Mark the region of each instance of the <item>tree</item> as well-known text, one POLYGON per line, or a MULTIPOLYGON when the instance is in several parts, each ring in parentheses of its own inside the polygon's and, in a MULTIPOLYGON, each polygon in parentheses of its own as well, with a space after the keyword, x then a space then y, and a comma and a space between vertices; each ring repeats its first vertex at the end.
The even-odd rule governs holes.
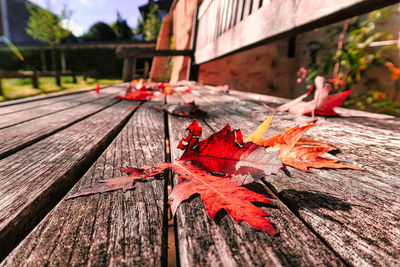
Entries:
POLYGON ((26 32, 30 35, 35 39, 49 44, 52 48, 52 69, 55 70, 55 56, 54 45, 59 43, 65 38, 67 38, 72 33, 61 26, 61 21, 70 17, 71 13, 65 7, 60 17, 51 12, 49 8, 41 8, 32 3, 27 1, 25 4, 30 14, 27 25, 26 32))
POLYGON ((115 23, 111 24, 111 28, 113 29, 116 34, 118 40, 128 40, 132 39, 133 34, 131 29, 128 25, 126 20, 122 19, 122 18, 119 12, 117 10, 117 20, 115 23))
POLYGON ((146 41, 153 41, 157 39, 161 26, 161 20, 159 16, 159 10, 157 5, 153 3, 151 3, 149 10, 147 14, 142 14, 143 19, 139 19, 138 21, 138 25, 133 31, 135 35, 141 35, 142 39, 146 41))
POLYGON ((90 27, 88 33, 86 33, 82 38, 86 41, 113 41, 117 40, 117 36, 113 29, 107 24, 103 22, 97 22, 90 27))

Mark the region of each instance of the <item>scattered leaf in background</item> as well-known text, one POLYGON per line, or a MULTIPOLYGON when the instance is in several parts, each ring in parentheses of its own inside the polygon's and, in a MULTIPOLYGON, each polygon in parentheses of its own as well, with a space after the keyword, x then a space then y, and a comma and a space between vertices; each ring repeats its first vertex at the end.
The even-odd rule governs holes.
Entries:
POLYGON ((206 116, 207 112, 203 110, 202 110, 194 101, 183 104, 168 104, 165 108, 166 111, 170 114, 178 116, 186 117, 190 116, 195 117, 202 117, 206 116))
POLYGON ((303 101, 307 96, 309 94, 305 94, 277 108, 278 110, 283 111, 287 111, 292 114, 297 115, 312 115, 314 121, 314 114, 322 115, 327 116, 332 116, 339 115, 332 109, 335 107, 340 106, 350 93, 352 91, 350 90, 331 95, 328 94, 332 90, 332 86, 326 82, 325 77, 317 76, 315 80, 315 85, 316 89, 315 92, 314 99, 308 102, 303 101))
POLYGON ((133 100, 144 101, 142 100, 147 100, 153 97, 154 95, 152 91, 147 89, 140 84, 138 85, 140 89, 132 90, 132 83, 130 83, 127 88, 124 97, 120 96, 116 96, 115 99, 133 100))
POLYGON ((399 79, 400 72, 400 68, 395 67, 392 62, 387 61, 387 62, 384 63, 389 69, 391 71, 392 75, 392 80, 396 81, 397 80, 399 79))
POLYGON ((307 69, 303 68, 305 67, 299 67, 301 68, 297 71, 297 75, 298 77, 296 81, 298 85, 299 84, 302 83, 303 79, 304 80, 308 73, 307 69))
MULTIPOLYGON (((141 108, 147 108, 159 110, 164 111, 164 110, 168 112, 169 114, 182 117, 203 117, 207 115, 206 111, 202 110, 194 101, 183 104, 168 104, 164 106, 144 106, 141 108)), ((136 109, 139 105, 135 105, 128 108, 130 110, 136 109)))

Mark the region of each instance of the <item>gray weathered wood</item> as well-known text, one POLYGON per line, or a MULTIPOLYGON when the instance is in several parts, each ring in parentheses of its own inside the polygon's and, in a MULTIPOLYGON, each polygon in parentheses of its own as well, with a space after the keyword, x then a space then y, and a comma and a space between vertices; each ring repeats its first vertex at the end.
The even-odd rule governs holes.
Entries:
MULTIPOLYGON (((44 95, 40 95, 16 100, 12 100, 3 102, 0 103, 0 110, 3 110, 3 108, 16 105, 19 105, 23 103, 30 103, 38 101, 45 101, 51 98, 56 98, 61 97, 67 95, 78 94, 94 90, 96 88, 83 88, 85 89, 80 89, 69 91, 60 92, 44 95)), ((113 85, 113 87, 124 87, 127 85, 123 84, 119 84, 117 85, 113 85)), ((103 89, 107 87, 108 86, 102 86, 101 89, 103 89)))
POLYGON ((124 101, 112 106, 80 122, 1 160, 0 161, 0 242, 2 246, 0 258, 2 259, 30 231, 79 179, 116 135, 132 113, 128 108, 131 104, 124 101))
MULTIPOLYGON (((395 266, 400 260, 397 240, 400 240, 400 219, 397 214, 400 206, 400 187, 399 172, 397 168, 400 152, 400 119, 389 116, 358 112, 358 117, 334 118, 318 118, 317 125, 307 135, 321 141, 330 142, 339 147, 341 152, 335 158, 366 169, 366 171, 344 170, 324 170, 312 169, 310 174, 288 167, 291 177, 282 172, 275 176, 266 177, 265 180, 269 187, 339 255, 350 265, 361 266, 395 266)), ((276 114, 270 130, 269 136, 280 133, 285 129, 308 122, 309 117, 296 116, 276 111, 266 110, 263 106, 247 101, 241 101, 234 97, 203 93, 201 97, 210 107, 214 106, 214 116, 206 122, 215 130, 221 128, 229 121, 234 128, 240 128, 246 138, 272 111, 276 114)), ((338 109, 346 114, 345 109, 338 109)))
MULTIPOLYGON (((339 266, 343 263, 312 233, 306 227, 283 203, 279 201, 268 188, 259 183, 253 185, 252 189, 264 194, 275 201, 277 207, 265 209, 272 215, 271 220, 280 232, 278 236, 271 236, 262 231, 255 230, 245 223, 236 224, 224 211, 216 220, 211 220, 206 213, 203 202, 198 197, 194 197, 190 200, 181 204, 176 215, 177 236, 179 251, 180 266, 252 266, 256 265, 273 266, 326 265, 339 266)), ((182 152, 176 148, 181 138, 186 135, 182 130, 193 121, 189 118, 179 118, 169 115, 169 129, 172 161, 177 159, 182 152)), ((175 102, 186 102, 195 99, 197 103, 204 104, 199 96, 206 92, 202 92, 197 95, 183 95, 181 99, 176 96, 167 96, 168 103, 175 102)), ((202 121, 198 121, 203 129, 203 137, 208 136, 214 132, 202 121)), ((213 106, 206 104, 203 108, 208 111, 211 119, 214 115, 213 110, 213 106)), ((174 184, 178 183, 175 176, 174 184)), ((206 118, 207 124, 210 119, 206 118)))
MULTIPOLYGON (((149 182, 137 182, 134 190, 110 192, 68 200, 62 200, 3 262, 0 266, 55 266, 59 265, 80 266, 84 265, 123 266, 160 266, 166 263, 167 238, 166 219, 166 189, 164 180, 155 179, 149 182)), ((164 133, 164 118, 163 113, 147 108, 140 107, 106 150, 68 194, 75 194, 90 185, 97 184, 99 179, 106 179, 122 175, 118 167, 140 167, 146 164, 155 164, 164 161, 165 138, 164 133)))
POLYGON ((119 101, 110 97, 109 97, 103 97, 87 103, 69 108, 69 109, 56 112, 49 115, 30 120, 4 129, 0 129, 0 140, 2 140, 2 145, 0 148, 0 159, 5 157, 53 134, 100 111, 119 101))
MULTIPOLYGON (((399 2, 398 0, 377 1, 375 0, 337 0, 333 2, 328 0, 274 1, 264 2, 262 7, 256 10, 252 10, 252 14, 249 16, 251 0, 242 0, 239 5, 244 5, 244 9, 239 6, 239 11, 235 26, 221 35, 217 35, 215 40, 202 47, 197 47, 195 54, 196 64, 204 63, 242 49, 250 48, 261 43, 269 42, 283 37, 287 37, 339 21, 399 2)), ((199 32, 202 32, 203 25, 201 22, 212 9, 207 9, 200 7, 200 27, 199 32)), ((223 9, 218 9, 216 17, 219 22, 223 15, 223 9)), ((199 35, 197 39, 200 44, 207 36, 199 35)), ((214 2, 220 5, 223 0, 215 0, 214 2)), ((203 5, 210 4, 207 0, 203 5)))
MULTIPOLYGON (((15 110, 11 113, 5 114, 0 117, 0 129, 8 127, 37 118, 47 116, 53 113, 67 110, 73 107, 81 105, 85 103, 92 102, 98 99, 98 97, 104 98, 116 94, 122 90, 117 87, 112 87, 102 91, 99 95, 93 92, 88 92, 81 94, 77 94, 64 96, 60 98, 49 99, 46 105, 41 105, 36 108, 27 109, 19 111, 15 110)), ((10 109, 5 108, 6 111, 10 109)))

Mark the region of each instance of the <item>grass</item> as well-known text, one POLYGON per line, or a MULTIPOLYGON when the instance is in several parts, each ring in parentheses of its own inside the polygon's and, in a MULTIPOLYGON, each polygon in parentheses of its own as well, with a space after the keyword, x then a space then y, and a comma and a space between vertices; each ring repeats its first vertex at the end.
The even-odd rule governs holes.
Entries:
POLYGON ((15 78, 6 78, 2 79, 2 87, 3 95, 4 96, 0 95, 0 102, 2 101, 11 100, 56 92, 67 91, 79 89, 95 87, 97 82, 102 86, 110 85, 123 82, 121 80, 113 79, 96 79, 88 77, 86 81, 84 81, 83 76, 77 76, 77 82, 75 85, 73 82, 73 78, 69 76, 62 76, 61 79, 61 87, 56 84, 56 79, 53 77, 43 77, 39 78, 39 88, 33 88, 31 79, 15 78))

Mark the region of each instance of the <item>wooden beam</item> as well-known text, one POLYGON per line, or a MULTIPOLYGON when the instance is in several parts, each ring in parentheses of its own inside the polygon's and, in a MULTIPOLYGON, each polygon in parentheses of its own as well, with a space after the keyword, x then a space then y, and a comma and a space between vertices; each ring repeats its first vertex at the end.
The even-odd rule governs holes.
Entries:
MULTIPOLYGON (((204 63, 229 54, 282 38, 291 36, 355 16, 363 14, 373 10, 399 2, 399 0, 375 1, 377 0, 338 0, 333 2, 328 0, 304 0, 300 1, 269 1, 263 4, 259 9, 255 10, 241 21, 237 21, 236 25, 221 35, 214 41, 201 48, 196 50, 195 55, 196 64, 204 63)), ((201 43, 204 36, 199 36, 196 42, 201 43)), ((207 17, 204 13, 202 17, 207 17)), ((246 8, 245 13, 249 11, 246 8)), ((198 32, 202 32, 201 28, 198 32)))
MULTIPOLYGON (((52 46, 52 47, 46 44, 22 44, 16 43, 19 49, 45 50, 49 50, 53 49, 57 50, 76 49, 115 49, 122 46, 125 47, 153 48, 157 47, 155 42, 97 42, 85 42, 81 43, 63 43, 52 46)), ((8 46, 0 44, 0 51, 9 50, 8 46)))
POLYGON ((128 57, 143 58, 150 58, 160 56, 166 57, 173 56, 192 56, 194 51, 190 50, 158 50, 150 49, 128 48, 118 48, 116 52, 117 57, 122 58, 128 57))
POLYGON ((122 76, 123 82, 128 82, 132 80, 133 79, 132 74, 133 61, 133 57, 126 57, 124 58, 123 73, 123 78, 122 76))

